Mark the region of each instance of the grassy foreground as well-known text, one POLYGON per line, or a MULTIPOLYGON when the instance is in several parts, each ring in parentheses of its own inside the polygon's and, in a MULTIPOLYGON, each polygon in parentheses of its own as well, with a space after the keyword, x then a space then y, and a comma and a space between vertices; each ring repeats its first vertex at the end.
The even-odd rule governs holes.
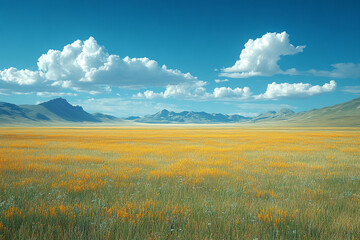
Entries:
POLYGON ((236 128, 135 128, 0 128, 0 239, 360 239, 360 129, 340 129, 317 130, 301 129, 283 130, 236 128))

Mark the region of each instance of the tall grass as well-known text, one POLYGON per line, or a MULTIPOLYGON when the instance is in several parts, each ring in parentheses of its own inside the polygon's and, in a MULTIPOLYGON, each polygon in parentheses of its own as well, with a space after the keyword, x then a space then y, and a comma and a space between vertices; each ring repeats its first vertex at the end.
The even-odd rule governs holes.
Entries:
POLYGON ((358 129, 337 130, 333 129, 320 131, 304 129, 283 130, 236 128, 212 128, 22 128, 2 128, 0 132, 0 239, 360 239, 360 135, 358 129))

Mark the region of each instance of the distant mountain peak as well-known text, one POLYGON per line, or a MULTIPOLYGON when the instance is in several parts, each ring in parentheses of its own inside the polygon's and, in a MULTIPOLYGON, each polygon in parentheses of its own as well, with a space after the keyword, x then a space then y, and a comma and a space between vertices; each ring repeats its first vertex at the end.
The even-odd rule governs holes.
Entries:
POLYGON ((162 114, 166 114, 170 112, 166 109, 164 109, 159 112, 162 114))
POLYGON ((67 104, 65 103, 69 104, 67 100, 63 98, 59 97, 60 98, 56 98, 45 102, 38 104, 41 105, 45 103, 63 103, 67 104))
POLYGON ((66 99, 60 97, 58 98, 57 98, 38 104, 46 107, 70 107, 81 108, 82 110, 82 107, 77 105, 78 106, 74 106, 69 103, 66 99))
POLYGON ((56 98, 49 101, 58 101, 67 102, 67 100, 61 97, 56 98))
POLYGON ((71 121, 75 121, 80 122, 82 121, 99 122, 99 119, 98 119, 94 116, 84 111, 82 107, 80 106, 74 106, 69 103, 66 99, 59 97, 61 98, 56 98, 49 101, 38 104, 46 108, 60 117, 66 120, 71 121))
POLYGON ((295 112, 290 109, 286 108, 283 108, 279 109, 277 113, 280 114, 294 114, 295 112))
POLYGON ((160 111, 156 114, 158 117, 167 117, 170 113, 168 110, 164 109, 160 111))

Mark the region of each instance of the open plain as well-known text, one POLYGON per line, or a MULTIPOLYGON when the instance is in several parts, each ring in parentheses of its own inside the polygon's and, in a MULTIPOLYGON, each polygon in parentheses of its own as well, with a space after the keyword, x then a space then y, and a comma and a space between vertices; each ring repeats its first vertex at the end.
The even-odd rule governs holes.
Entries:
POLYGON ((359 128, 329 128, 325 129, 297 128, 258 128, 214 127, 158 127, 97 128, 2 128, 0 132, 0 239, 201 239, 358 239, 360 235, 360 137, 359 128))

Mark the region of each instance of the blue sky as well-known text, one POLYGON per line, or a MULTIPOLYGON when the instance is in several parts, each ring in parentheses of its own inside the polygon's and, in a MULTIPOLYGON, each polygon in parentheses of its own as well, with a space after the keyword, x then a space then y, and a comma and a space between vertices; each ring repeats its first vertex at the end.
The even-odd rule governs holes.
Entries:
POLYGON ((60 96, 66 98, 70 103, 81 105, 90 112, 103 112, 118 116, 141 115, 154 113, 164 108, 176 111, 186 110, 242 114, 250 116, 267 111, 287 107, 297 111, 302 111, 340 103, 360 96, 360 8, 360 1, 186 1, 30 1, 2 0, 0 11, 0 101, 22 104, 34 104, 60 96))

